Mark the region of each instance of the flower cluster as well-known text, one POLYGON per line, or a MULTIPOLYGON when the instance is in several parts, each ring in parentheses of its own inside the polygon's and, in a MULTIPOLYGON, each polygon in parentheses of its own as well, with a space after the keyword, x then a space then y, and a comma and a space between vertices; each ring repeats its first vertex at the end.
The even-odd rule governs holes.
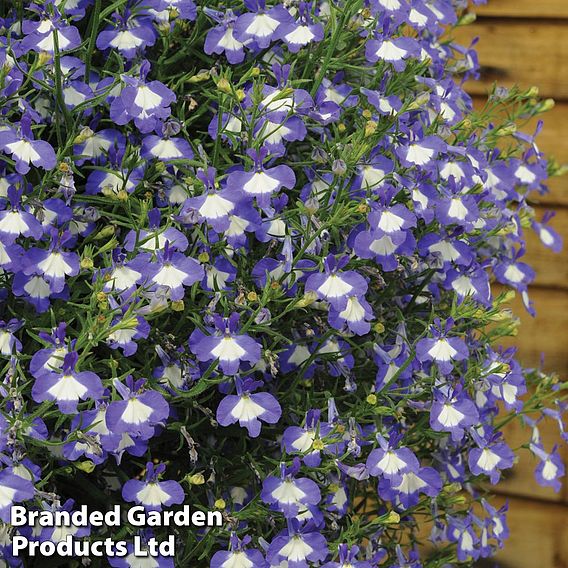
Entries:
MULTIPOLYGON (((0 558, 9 566, 23 566, 11 553, 10 505, 19 502, 39 511, 138 504, 150 511, 183 504, 223 511, 224 527, 178 534, 177 558, 155 557, 152 566, 209 565, 213 568, 350 568, 448 566, 493 555, 507 537, 506 508, 495 509, 486 490, 512 467, 516 457, 503 435, 503 426, 515 417, 527 426, 527 448, 538 460, 536 480, 558 490, 564 470, 557 448, 545 448, 538 433, 541 420, 557 420, 564 440, 565 386, 538 370, 525 370, 498 341, 516 330, 505 303, 516 290, 532 314, 528 290, 535 273, 523 259, 527 231, 534 230, 544 245, 558 252, 562 244, 546 217, 538 220, 530 201, 546 192, 545 180, 557 171, 538 150, 535 134, 518 133, 515 123, 550 109, 549 101, 536 101, 533 91, 494 89, 484 110, 476 111, 462 84, 478 76, 475 50, 452 41, 452 28, 471 20, 464 0, 231 0, 227 2, 182 0, 37 0, 2 4, 0 54, 0 527, 0 558), (421 559, 424 541, 430 540, 429 560, 421 559)), ((39 541, 105 537, 105 530, 36 528, 25 535, 39 541)), ((112 566, 141 566, 133 554, 108 560, 112 566)), ((155 534, 149 529, 139 533, 145 542, 155 534)))

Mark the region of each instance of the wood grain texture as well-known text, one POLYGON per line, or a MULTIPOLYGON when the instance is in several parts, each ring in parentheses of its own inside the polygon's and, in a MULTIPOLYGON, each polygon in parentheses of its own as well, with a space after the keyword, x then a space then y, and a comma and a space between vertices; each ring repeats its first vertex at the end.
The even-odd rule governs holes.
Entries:
MULTIPOLYGON (((544 126, 536 140, 539 148, 548 158, 553 158, 561 165, 568 164, 568 103, 559 101, 552 110, 529 121, 518 121, 519 131, 528 134, 534 134, 539 120, 543 120, 544 126)), ((535 195, 531 198, 533 202, 568 206, 568 175, 551 179, 548 184, 551 193, 544 196, 535 195)), ((482 109, 486 101, 486 97, 476 96, 474 100, 474 108, 478 110, 482 109)))
POLYGON ((482 20, 470 26, 463 26, 453 31, 453 36, 460 43, 466 45, 477 35, 481 38, 477 46, 480 63, 484 70, 481 81, 468 83, 467 87, 473 94, 486 94, 495 80, 504 87, 519 84, 523 89, 537 85, 542 96, 568 100, 568 21, 546 22, 531 21, 501 20, 482 20))
MULTIPOLYGON (((504 430, 505 440, 517 453, 518 461, 512 469, 505 472, 505 477, 499 484, 496 489, 499 494, 513 496, 518 496, 543 500, 553 502, 562 502, 565 498, 565 491, 555 492, 551 487, 541 487, 534 478, 534 471, 539 462, 528 449, 518 449, 530 441, 533 429, 525 425, 519 420, 514 420, 507 425, 504 430)), ((557 421, 547 418, 539 424, 539 431, 544 447, 549 450, 556 444, 560 444, 561 440, 557 421)), ((568 446, 562 445, 561 454, 564 459, 568 458, 568 446)))
POLYGON ((489 0, 486 5, 473 7, 469 10, 481 16, 513 17, 548 18, 568 18, 568 3, 564 0, 489 0))
POLYGON ((520 326, 517 337, 504 339, 503 343, 508 346, 514 345, 519 348, 518 358, 522 364, 528 367, 539 367, 541 363, 541 358, 544 357, 544 370, 548 372, 556 372, 565 377, 568 375, 568 351, 566 343, 566 330, 568 330, 568 293, 563 290, 540 288, 532 288, 530 294, 537 312, 537 318, 532 318, 523 307, 519 294, 510 305, 515 315, 520 318, 520 326))
MULTIPOLYGON (((536 279, 534 284, 545 287, 559 288, 568 290, 568 248, 557 254, 543 245, 533 229, 527 229, 525 234, 527 238, 527 253, 524 260, 536 270, 536 279)), ((556 211, 556 215, 550 224, 563 238, 568 247, 568 209, 563 207, 555 208, 543 206, 537 207, 537 219, 541 220, 544 212, 553 209, 556 211)))
MULTIPOLYGON (((552 110, 523 124, 521 132, 533 134, 539 119, 545 124, 536 141, 539 148, 549 158, 553 158, 561 165, 568 164, 568 103, 559 101, 552 110)), ((562 205, 568 206, 568 175, 551 179, 548 183, 550 193, 544 196, 535 195, 532 199, 537 202, 562 205)))
MULTIPOLYGON (((545 504, 528 500, 514 498, 509 500, 508 524, 510 531, 510 537, 505 546, 496 556, 499 568, 568 568, 568 506, 552 504, 545 504)), ((495 504, 502 504, 505 499, 495 499, 495 504)), ((485 566, 495 567, 495 562, 488 562, 485 566)))
POLYGON ((552 179, 547 182, 547 186, 550 191, 546 195, 538 196, 531 200, 537 203, 548 204, 552 206, 559 206, 568 207, 568 176, 563 176, 561 177, 557 177, 552 179))

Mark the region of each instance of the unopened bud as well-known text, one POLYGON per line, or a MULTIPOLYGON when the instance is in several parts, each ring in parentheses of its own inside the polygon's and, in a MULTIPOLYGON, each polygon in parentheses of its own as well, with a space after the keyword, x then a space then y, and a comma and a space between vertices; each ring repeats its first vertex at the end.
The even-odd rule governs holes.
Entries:
POLYGON ((43 51, 39 53, 38 62, 41 67, 42 66, 52 61, 52 55, 47 52, 43 51))
POLYGON ((112 225, 108 225, 104 227, 93 237, 96 240, 102 240, 109 237, 113 236, 115 231, 115 227, 112 225))
POLYGON ((180 312, 184 310, 185 306, 183 300, 176 300, 171 302, 170 306, 173 312, 180 312))
POLYGON ((509 123, 511 124, 505 125, 496 131, 497 136, 509 136, 517 132, 517 125, 513 123, 509 123))
POLYGON ((75 138, 73 141, 74 144, 80 144, 84 142, 90 138, 94 135, 94 133, 91 128, 85 126, 75 138))
POLYGON ((232 93, 231 85, 229 81, 225 78, 221 77, 217 83, 217 87, 220 91, 225 93, 228 94, 232 93))
POLYGON ((543 112, 547 112, 553 109, 556 105, 555 100, 551 98, 550 98, 541 102, 539 107, 539 111, 543 112))
POLYGON ((307 211, 310 215, 314 215, 319 209, 320 205, 318 200, 316 197, 312 196, 305 201, 304 206, 307 211))
POLYGON ((371 405, 375 405, 377 402, 377 398, 376 394, 372 393, 366 397, 366 402, 371 405))
POLYGON ((198 473, 192 475, 188 478, 188 482, 192 485, 202 485, 205 483, 205 479, 203 475, 204 474, 198 473))
POLYGON ((324 149, 320 147, 315 147, 312 152, 311 157, 314 162, 322 164, 327 162, 328 158, 328 154, 327 153, 324 149))
POLYGON ((300 308, 306 307, 314 303, 317 299, 317 293, 314 291, 309 291, 304 294, 304 296, 298 302, 296 305, 300 308))
POLYGON ((539 95, 539 88, 536 86, 532 86, 526 91, 525 96, 528 98, 537 98, 539 95))
POLYGON ((473 24, 476 20, 476 14, 472 12, 468 12, 463 15, 460 19, 458 23, 459 26, 463 26, 473 24))
POLYGON ((80 265, 81 269, 87 270, 91 270, 94 266, 94 262, 92 258, 86 257, 82 259, 81 260, 80 265))
POLYGON ((211 75, 210 70, 202 70, 188 79, 189 84, 190 83, 198 83, 206 81, 210 78, 211 75))
POLYGON ((387 517, 384 522, 386 524, 398 524, 400 521, 400 514, 395 511, 390 511, 387 517))
POLYGON ((370 120, 366 123, 365 128, 365 137, 368 137, 373 135, 376 131, 378 126, 376 122, 371 120, 370 120))
POLYGON ((347 170, 347 166, 343 159, 336 159, 333 163, 332 167, 332 171, 334 174, 338 176, 342 176, 346 174, 347 170))
POLYGON ((381 334, 385 331, 385 327, 383 323, 379 322, 376 322, 378 323, 374 324, 373 329, 376 333, 381 334))
POLYGON ((90 460, 84 460, 86 461, 76 462, 75 464, 77 468, 78 469, 87 473, 89 473, 93 472, 95 468, 95 464, 90 460))
POLYGON ((422 93, 420 93, 414 101, 408 106, 408 110, 415 110, 422 109, 428 102, 430 98, 430 94, 426 92, 422 93))

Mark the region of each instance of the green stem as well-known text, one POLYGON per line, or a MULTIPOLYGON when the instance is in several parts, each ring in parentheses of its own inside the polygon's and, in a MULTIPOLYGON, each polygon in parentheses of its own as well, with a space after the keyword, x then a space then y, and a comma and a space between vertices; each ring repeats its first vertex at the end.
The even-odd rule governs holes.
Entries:
POLYGON ((101 10, 101 0, 95 0, 95 4, 90 22, 90 33, 88 42, 85 66, 85 76, 84 80, 88 85, 91 66, 91 59, 94 51, 99 22, 99 18, 101 10))

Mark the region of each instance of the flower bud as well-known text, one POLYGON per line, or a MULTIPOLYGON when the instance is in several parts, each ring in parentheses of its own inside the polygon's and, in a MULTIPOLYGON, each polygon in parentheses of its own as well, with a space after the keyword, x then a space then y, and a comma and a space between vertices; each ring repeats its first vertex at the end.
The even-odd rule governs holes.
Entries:
POLYGON ((198 473, 192 475, 188 478, 188 482, 192 485, 202 485, 205 483, 205 479, 203 475, 204 474, 198 473))
POLYGON ((313 450, 318 451, 320 451, 324 449, 325 447, 325 445, 323 441, 319 439, 315 439, 317 440, 314 440, 312 446, 313 450))
POLYGON ((91 128, 85 126, 75 138, 73 141, 74 144, 80 144, 84 142, 90 138, 94 135, 94 133, 91 128))
POLYGON ((458 23, 459 26, 462 26, 469 25, 475 22, 477 18, 476 14, 472 12, 466 12, 460 19, 458 23))
POLYGON ((551 98, 550 98, 541 102, 539 107, 539 111, 542 112, 547 112, 553 109, 556 105, 555 100, 551 98))
POLYGON ((526 91, 525 96, 528 98, 537 98, 539 95, 539 88, 536 86, 532 86, 526 91))
POLYGON ((93 237, 95 241, 96 240, 102 240, 107 238, 113 236, 115 232, 115 228, 114 225, 108 225, 104 227, 93 237))
POLYGON ((365 137, 368 137, 373 135, 376 131, 378 126, 377 122, 370 120, 366 123, 365 128, 365 137))
POLYGON ((224 499, 220 498, 215 501, 214 506, 217 510, 218 509, 222 510, 226 508, 226 503, 224 499))
POLYGON ((92 270, 94 266, 94 262, 92 258, 88 257, 84 257, 86 258, 81 259, 80 264, 81 269, 88 270, 92 270))
POLYGON ((313 291, 309 291, 304 294, 303 298, 298 301, 296 305, 299 309, 300 308, 306 307, 314 303, 317 299, 317 293, 313 291))
POLYGON ((221 77, 217 83, 217 88, 222 92, 227 94, 231 94, 232 92, 231 85, 229 81, 225 78, 221 77))
POLYGON ((381 322, 377 322, 373 327, 373 329, 376 333, 380 334, 384 332, 385 330, 385 326, 381 322))
POLYGON ((423 108, 428 102, 430 98, 430 94, 425 92, 424 93, 420 93, 414 101, 408 106, 408 110, 418 110, 423 108))
POLYGON ((335 175, 339 176, 343 176, 345 175, 347 171, 347 167, 345 162, 341 159, 336 159, 333 163, 332 167, 332 171, 335 175))
POLYGON ((198 83, 206 81, 210 78, 211 74, 210 70, 201 70, 196 74, 189 78, 188 81, 190 83, 198 83))
POLYGON ((384 521, 385 524, 398 524, 400 521, 400 515, 396 511, 390 510, 392 511, 389 511, 388 515, 384 521))
POLYGON ((509 123, 511 124, 505 125, 497 130, 496 133, 499 136, 509 136, 517 132, 517 125, 513 123, 509 123))
POLYGON ((256 316, 254 320, 254 322, 258 325, 265 324, 271 321, 271 312, 267 309, 269 308, 262 308, 256 316))
POLYGON ((312 150, 311 159, 316 163, 325 164, 328 160, 328 155, 326 151, 322 148, 321 147, 317 147, 312 150))
POLYGON ((50 53, 43 51, 39 52, 38 61, 39 66, 43 66, 52 61, 52 56, 50 53))
POLYGON ((170 306, 173 312, 180 312, 184 310, 185 309, 185 305, 183 300, 176 300, 171 302, 170 306))
POLYGON ((76 462, 75 465, 78 469, 87 473, 92 473, 96 467, 94 463, 90 460, 84 460, 86 461, 76 462))

